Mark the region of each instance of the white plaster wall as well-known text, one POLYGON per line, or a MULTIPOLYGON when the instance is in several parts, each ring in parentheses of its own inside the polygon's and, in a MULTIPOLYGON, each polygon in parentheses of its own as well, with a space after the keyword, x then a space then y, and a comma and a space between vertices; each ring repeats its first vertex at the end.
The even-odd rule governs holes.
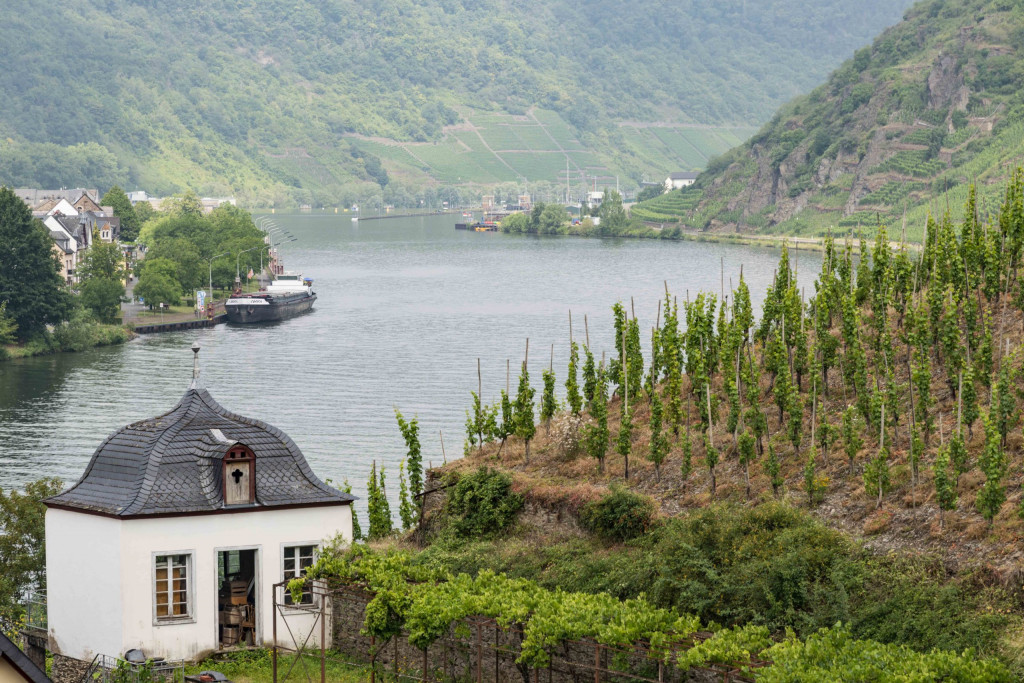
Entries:
MULTIPOLYGON (((250 511, 228 514, 129 520, 124 520, 120 542, 121 567, 120 574, 124 596, 121 617, 124 627, 123 642, 115 654, 134 647, 171 659, 192 659, 201 653, 218 648, 217 552, 232 549, 257 548, 257 638, 268 644, 271 640, 273 611, 272 584, 282 580, 282 545, 319 544, 340 534, 351 540, 351 507, 347 505, 279 510, 250 511), (179 552, 192 553, 192 582, 193 620, 188 623, 154 625, 153 588, 153 554, 173 554, 179 552)), ((312 617, 301 615, 288 618, 293 633, 304 638, 312 626, 312 617)), ((290 646, 287 631, 279 619, 279 643, 290 646)), ((319 643, 319 626, 309 643, 319 643)))
POLYGON ((122 640, 121 632, 122 596, 120 573, 121 547, 120 534, 122 522, 111 518, 52 509, 48 509, 45 516, 48 623, 51 649, 66 656, 89 661, 96 654, 119 654, 122 640))

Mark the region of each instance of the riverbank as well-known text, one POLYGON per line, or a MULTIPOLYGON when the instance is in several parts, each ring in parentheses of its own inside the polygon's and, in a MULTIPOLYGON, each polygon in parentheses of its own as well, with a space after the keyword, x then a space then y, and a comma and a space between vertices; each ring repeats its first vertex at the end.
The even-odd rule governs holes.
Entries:
POLYGON ((0 346, 0 362, 12 359, 51 355, 58 353, 77 352, 91 348, 123 344, 137 336, 129 326, 100 324, 86 314, 78 314, 70 321, 57 327, 43 337, 37 338, 24 343, 0 346))

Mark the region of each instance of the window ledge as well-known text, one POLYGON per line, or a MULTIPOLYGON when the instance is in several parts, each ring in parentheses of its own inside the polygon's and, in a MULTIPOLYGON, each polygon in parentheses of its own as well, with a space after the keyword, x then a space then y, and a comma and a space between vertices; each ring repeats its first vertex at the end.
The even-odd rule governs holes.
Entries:
POLYGON ((153 624, 155 626, 172 626, 186 624, 194 624, 197 620, 195 616, 185 616, 181 617, 159 617, 154 619, 153 624))

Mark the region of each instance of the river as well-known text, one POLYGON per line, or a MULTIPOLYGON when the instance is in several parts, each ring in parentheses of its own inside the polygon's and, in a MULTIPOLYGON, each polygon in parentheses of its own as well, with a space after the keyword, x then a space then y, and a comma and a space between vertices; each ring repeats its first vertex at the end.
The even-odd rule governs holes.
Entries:
MULTIPOLYGON (((568 359, 568 313, 572 309, 575 337, 582 341, 584 315, 588 316, 591 342, 597 353, 613 350, 611 304, 632 299, 647 343, 666 280, 675 295, 720 289, 720 264, 724 263, 725 285, 737 282, 741 265, 758 307, 779 258, 776 250, 721 244, 519 236, 454 231, 452 215, 355 222, 344 215, 274 215, 275 222, 298 239, 281 247, 285 266, 314 279, 318 300, 312 313, 282 323, 253 327, 219 326, 209 330, 143 336, 123 346, 0 363, 0 488, 12 488, 46 475, 74 483, 103 439, 125 424, 170 410, 190 384, 193 341, 199 341, 203 381, 214 397, 230 410, 267 421, 291 435, 321 478, 348 479, 361 497, 372 461, 387 467, 391 492, 397 492, 397 468, 405 449, 392 410, 419 417, 425 464, 442 462, 441 432, 448 458, 461 456, 466 408, 477 385, 477 357, 482 361, 484 400, 493 401, 505 385, 506 359, 512 359, 512 391, 528 337, 530 341, 530 373, 540 399, 541 371, 548 365, 554 343, 554 365, 561 393, 568 359)), ((818 253, 800 253, 801 281, 809 287, 822 262, 818 253)))

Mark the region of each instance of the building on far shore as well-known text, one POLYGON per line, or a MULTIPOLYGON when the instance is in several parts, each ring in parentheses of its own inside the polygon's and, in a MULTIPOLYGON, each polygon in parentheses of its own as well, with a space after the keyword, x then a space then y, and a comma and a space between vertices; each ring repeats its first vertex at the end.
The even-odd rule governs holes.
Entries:
POLYGON ((14 194, 20 198, 31 208, 37 207, 47 200, 58 200, 63 199, 71 203, 76 202, 84 195, 98 206, 100 199, 99 189, 73 188, 50 189, 18 188, 13 190, 14 194))
MULTIPOLYGON (((270 424, 233 413, 217 403, 199 381, 198 345, 192 347, 195 357, 192 383, 176 406, 165 414, 130 424, 111 435, 96 450, 81 479, 69 489, 45 501, 48 636, 54 656, 54 678, 78 681, 95 655, 122 656, 130 649, 141 649, 146 657, 188 661, 210 651, 273 644, 274 604, 290 605, 291 595, 273 585, 303 575, 327 540, 352 541, 352 496, 319 480, 293 440, 270 424)), ((309 645, 319 645, 319 629, 312 629, 317 613, 282 607, 289 614, 289 629, 310 633, 309 645)), ((299 604, 315 605, 318 598, 308 593, 299 604)), ((278 634, 282 644, 288 632, 278 634)))
POLYGON ((667 192, 675 189, 679 189, 693 185, 697 178, 698 173, 694 172, 671 172, 664 183, 667 192))

